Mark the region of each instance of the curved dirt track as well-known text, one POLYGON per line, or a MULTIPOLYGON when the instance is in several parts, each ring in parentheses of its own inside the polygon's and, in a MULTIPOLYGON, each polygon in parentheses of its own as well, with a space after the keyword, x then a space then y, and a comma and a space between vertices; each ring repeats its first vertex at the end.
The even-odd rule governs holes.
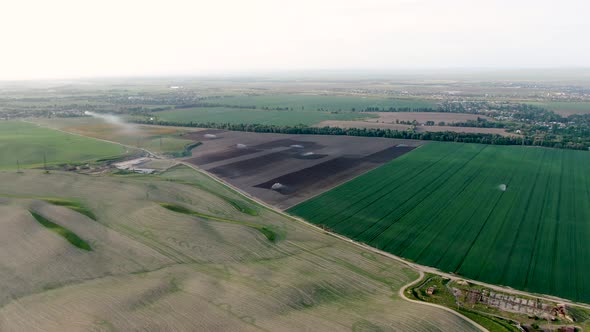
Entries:
POLYGON ((481 331, 488 331, 488 330, 476 322, 465 316, 460 314, 452 309, 439 305, 431 303, 414 300, 409 298, 405 296, 405 292, 407 288, 412 286, 420 282, 424 279, 424 272, 419 270, 419 278, 412 282, 403 286, 399 291, 399 296, 407 301, 424 305, 435 307, 441 309, 459 316, 469 322, 481 331))

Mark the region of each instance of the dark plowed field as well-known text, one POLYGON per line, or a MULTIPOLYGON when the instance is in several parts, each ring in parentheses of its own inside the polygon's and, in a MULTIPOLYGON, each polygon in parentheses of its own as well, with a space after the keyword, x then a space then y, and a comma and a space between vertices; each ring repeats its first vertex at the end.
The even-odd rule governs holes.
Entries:
POLYGON ((308 191, 312 188, 330 187, 335 180, 345 178, 351 174, 362 173, 393 159, 414 149, 414 147, 395 147, 388 148, 365 157, 346 156, 342 157, 338 157, 316 165, 278 177, 257 185, 255 187, 267 189, 278 183, 282 185, 281 189, 276 191, 284 195, 290 195, 299 191, 308 191))
POLYGON ((259 157, 247 159, 232 163, 223 165, 210 169, 209 171, 221 177, 234 178, 253 175, 262 172, 266 169, 271 169, 275 164, 293 157, 292 153, 282 151, 280 152, 270 153, 259 157))
POLYGON ((237 157, 255 153, 262 151, 257 149, 247 148, 242 148, 240 149, 236 147, 232 147, 225 150, 209 154, 202 155, 192 158, 188 159, 187 161, 196 165, 208 164, 211 163, 223 160, 231 159, 237 157))
POLYGON ((279 139, 256 145, 254 148, 259 149, 269 149, 283 147, 303 148, 312 149, 319 149, 324 147, 324 146, 315 142, 297 140, 289 139, 279 139))
POLYGON ((282 208, 287 208, 379 166, 419 146, 422 142, 390 139, 340 136, 297 135, 269 134, 210 130, 190 133, 190 138, 204 143, 194 149, 190 158, 185 160, 220 177, 241 189, 267 202, 282 208))
POLYGON ((271 188, 274 184, 279 183, 281 184, 286 188, 278 192, 282 194, 291 194, 303 188, 309 187, 315 184, 326 180, 339 174, 350 170, 356 167, 361 163, 360 158, 338 157, 322 163, 294 172, 283 175, 257 185, 255 187, 267 189, 271 188))

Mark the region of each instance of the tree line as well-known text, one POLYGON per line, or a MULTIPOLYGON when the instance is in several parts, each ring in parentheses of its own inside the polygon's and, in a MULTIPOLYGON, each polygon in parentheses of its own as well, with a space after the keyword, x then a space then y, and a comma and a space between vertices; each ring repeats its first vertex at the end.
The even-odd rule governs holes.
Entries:
POLYGON ((374 128, 349 128, 327 127, 311 127, 303 125, 291 126, 286 126, 259 124, 255 124, 213 123, 209 122, 205 123, 191 122, 185 123, 166 121, 154 121, 137 119, 132 121, 141 124, 154 124, 166 126, 177 126, 220 129, 224 130, 265 133, 297 134, 320 135, 335 135, 369 137, 377 137, 403 139, 428 140, 435 141, 454 142, 488 144, 501 145, 517 145, 538 146, 573 149, 586 150, 590 147, 589 143, 581 143, 570 141, 537 140, 533 137, 503 136, 495 134, 481 133, 460 133, 447 131, 443 132, 421 132, 374 128))

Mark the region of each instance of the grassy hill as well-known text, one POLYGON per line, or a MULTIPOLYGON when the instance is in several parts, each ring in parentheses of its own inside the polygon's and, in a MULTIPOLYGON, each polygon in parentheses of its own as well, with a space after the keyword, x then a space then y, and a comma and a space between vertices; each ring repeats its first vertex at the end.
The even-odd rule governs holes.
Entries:
POLYGON ((461 318, 439 309, 408 302, 398 297, 399 288, 417 277, 417 273, 400 263, 371 253, 266 209, 202 174, 185 167, 176 167, 158 176, 138 175, 93 177, 69 173, 29 170, 17 176, 12 172, 0 172, 0 219, 2 248, 0 255, 0 330, 33 330, 40 326, 49 331, 76 330, 340 330, 469 331, 474 328, 461 318), (30 210, 88 244, 93 250, 84 250, 35 220, 30 210), (73 200, 94 214, 95 220, 66 205, 51 203, 73 200), (166 208, 165 204, 182 207, 195 213, 181 213, 166 208), (259 230, 263 227, 272 231, 277 236, 271 240, 259 230))

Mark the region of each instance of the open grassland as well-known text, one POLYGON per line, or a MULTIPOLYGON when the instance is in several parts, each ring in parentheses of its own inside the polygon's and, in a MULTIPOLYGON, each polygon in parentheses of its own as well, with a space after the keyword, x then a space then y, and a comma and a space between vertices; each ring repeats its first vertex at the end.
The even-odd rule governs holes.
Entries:
POLYGON ((374 254, 260 206, 203 174, 179 165, 158 176, 136 175, 94 177, 56 171, 48 174, 33 169, 17 175, 13 172, 0 172, 0 290, 0 331, 10 331, 169 330, 179 331, 212 330, 252 331, 303 330, 338 331, 342 330, 447 331, 473 331, 474 327, 461 318, 443 310, 403 300, 398 295, 399 288, 418 277, 417 273, 402 263, 374 254), (87 251, 73 245, 39 223, 28 211, 33 211, 86 241, 93 251, 87 251), (73 201, 77 202, 94 213, 96 221, 64 204, 50 202, 73 201), (261 228, 270 230, 277 236, 271 241, 261 228), (162 204, 181 208, 181 213, 166 208, 162 204))
POLYGON ((568 116, 574 114, 590 114, 590 102, 536 102, 532 104, 551 110, 563 116, 568 116))
POLYGON ((277 240, 277 234, 272 230, 268 227, 255 223, 247 222, 231 219, 226 218, 222 218, 215 216, 201 213, 193 211, 183 206, 169 203, 161 203, 160 205, 165 208, 171 211, 188 215, 195 216, 202 218, 202 219, 241 225, 255 229, 261 232, 268 240, 273 242, 277 240))
POLYGON ((104 120, 86 117, 82 118, 58 119, 45 120, 47 119, 40 119, 36 120, 42 125, 80 135, 116 142, 130 146, 147 149, 156 153, 171 154, 181 154, 185 148, 195 142, 182 138, 187 130, 170 127, 147 126, 128 124, 123 125, 104 122, 104 120))
POLYGON ((214 104, 239 106, 244 107, 268 108, 271 109, 280 108, 298 111, 306 110, 309 111, 361 111, 370 108, 388 109, 391 108, 436 108, 436 102, 429 100, 406 98, 408 99, 397 99, 378 97, 352 96, 316 95, 290 94, 277 94, 273 95, 263 95, 231 96, 207 100, 207 102, 214 104))
POLYGON ((179 109, 168 111, 157 112, 158 120, 165 121, 183 123, 220 123, 243 124, 287 125, 310 125, 327 120, 353 120, 372 117, 371 115, 349 112, 341 112, 335 113, 323 111, 309 110, 268 110, 214 107, 210 108, 201 108, 179 109))
POLYGON ((510 286, 522 290, 555 295, 572 300, 590 303, 590 284, 588 276, 590 261, 590 175, 587 168, 590 161, 590 152, 532 148, 495 146, 448 143, 430 143, 383 166, 289 210, 292 213, 341 234, 419 263, 489 283, 510 286))
POLYGON ((65 163, 78 163, 92 161, 102 158, 118 156, 125 153, 125 149, 121 146, 69 134, 46 128, 42 128, 30 123, 11 121, 0 121, 0 169, 17 169, 17 160, 21 167, 39 167, 44 165, 44 155, 48 165, 53 165, 65 163))
POLYGON ((38 198, 40 199, 54 205, 66 207, 86 216, 96 221, 96 217, 93 212, 82 204, 74 200, 68 199, 46 198, 38 198))

